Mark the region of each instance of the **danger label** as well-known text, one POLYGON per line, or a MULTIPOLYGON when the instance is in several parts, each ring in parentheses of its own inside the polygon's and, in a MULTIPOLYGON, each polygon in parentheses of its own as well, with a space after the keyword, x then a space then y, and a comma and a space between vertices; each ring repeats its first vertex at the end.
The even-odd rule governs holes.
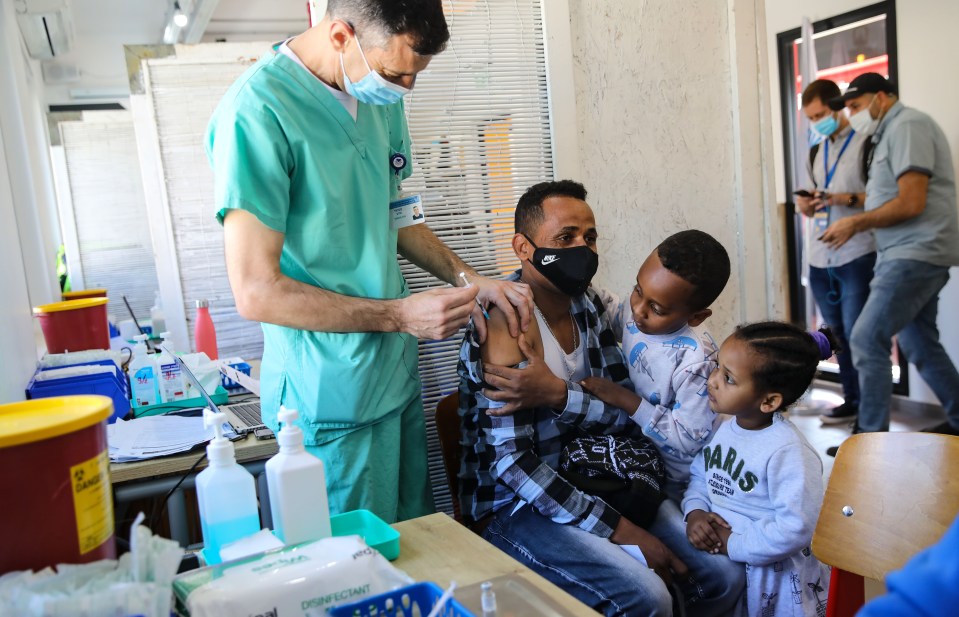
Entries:
POLYGON ((105 449, 99 455, 71 467, 70 470, 80 554, 85 554, 99 547, 114 535, 114 519, 111 488, 109 476, 109 459, 105 449))

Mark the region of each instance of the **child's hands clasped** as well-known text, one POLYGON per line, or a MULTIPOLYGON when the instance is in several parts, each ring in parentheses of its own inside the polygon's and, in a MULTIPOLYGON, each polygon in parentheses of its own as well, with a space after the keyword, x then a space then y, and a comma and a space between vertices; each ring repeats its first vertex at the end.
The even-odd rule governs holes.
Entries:
POLYGON ((726 554, 726 544, 731 532, 730 524, 718 514, 701 510, 694 510, 687 516, 687 536, 690 542, 695 548, 714 554, 721 553, 726 554))

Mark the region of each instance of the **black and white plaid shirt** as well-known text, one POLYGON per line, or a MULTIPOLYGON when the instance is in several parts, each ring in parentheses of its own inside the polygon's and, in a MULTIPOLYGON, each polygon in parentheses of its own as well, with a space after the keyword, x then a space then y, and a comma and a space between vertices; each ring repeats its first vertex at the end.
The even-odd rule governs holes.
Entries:
MULTIPOLYGON (((458 368, 463 457, 459 474, 460 498, 464 516, 475 521, 501 508, 526 501, 541 514, 560 524, 572 524, 602 537, 610 537, 621 515, 604 502, 573 487, 557 473, 563 446, 570 440, 582 434, 624 434, 642 438, 641 428, 622 410, 609 406, 587 393, 577 383, 567 382, 567 405, 562 411, 544 407, 521 410, 509 416, 491 417, 485 411, 498 405, 481 394, 485 387, 479 343, 471 322, 461 347, 458 368)), ((614 333, 609 313, 597 293, 592 288, 572 300, 572 314, 586 347, 590 375, 609 379, 624 387, 632 389, 625 360, 614 333)), ((509 275, 508 280, 518 281, 520 273, 509 275)))

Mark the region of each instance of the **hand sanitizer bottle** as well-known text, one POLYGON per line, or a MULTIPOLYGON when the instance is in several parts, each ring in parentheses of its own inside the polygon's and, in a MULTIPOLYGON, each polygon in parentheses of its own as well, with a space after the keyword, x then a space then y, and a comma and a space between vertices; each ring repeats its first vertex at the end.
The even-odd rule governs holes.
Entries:
POLYGON ((177 363, 173 355, 175 351, 172 346, 172 336, 168 331, 161 334, 162 339, 161 350, 157 363, 159 367, 160 387, 162 402, 167 403, 185 398, 185 386, 181 368, 177 363))
POLYGON ((204 409, 204 426, 214 428, 215 436, 206 448, 209 466, 196 477, 196 488, 204 546, 204 555, 209 565, 221 563, 220 550, 225 545, 260 531, 260 522, 257 498, 253 476, 244 468, 235 462, 234 445, 223 437, 223 424, 226 420, 225 414, 204 409))
POLYGON ((298 411, 281 407, 278 417, 282 427, 277 436, 280 451, 265 464, 268 484, 271 510, 276 534, 287 546, 332 536, 325 474, 323 462, 305 450, 303 443, 303 433, 294 423, 298 416, 298 411))
POLYGON ((156 362, 148 353, 146 342, 149 336, 143 335, 134 336, 136 343, 133 350, 133 358, 128 369, 134 405, 140 407, 157 404, 161 401, 160 397, 158 373, 156 362))

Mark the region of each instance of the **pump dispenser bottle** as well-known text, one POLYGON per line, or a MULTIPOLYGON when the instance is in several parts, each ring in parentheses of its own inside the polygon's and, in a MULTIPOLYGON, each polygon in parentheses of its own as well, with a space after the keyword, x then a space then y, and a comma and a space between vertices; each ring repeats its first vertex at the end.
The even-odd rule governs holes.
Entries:
POLYGON ((280 451, 265 464, 268 484, 270 503, 275 533, 287 546, 332 536, 325 474, 323 462, 305 450, 303 443, 303 432, 294 424, 299 412, 281 406, 278 416, 281 428, 277 436, 280 451))
POLYGON ((156 361, 148 353, 146 343, 148 336, 144 334, 133 337, 136 342, 133 351, 133 358, 130 363, 128 371, 130 378, 133 402, 138 406, 157 405, 160 401, 159 379, 156 361))
POLYGON ((172 345, 172 335, 168 332, 163 332, 161 336, 162 342, 157 363, 159 367, 160 387, 160 394, 164 403, 176 401, 185 398, 185 385, 181 369, 172 355, 176 353, 172 345))
POLYGON ((258 532, 260 528, 258 504, 253 476, 244 468, 235 462, 234 445, 223 437, 223 425, 226 420, 225 414, 204 409, 204 426, 214 428, 215 436, 207 447, 208 467, 196 477, 196 488, 206 560, 211 565, 221 563, 220 550, 225 545, 258 532))

